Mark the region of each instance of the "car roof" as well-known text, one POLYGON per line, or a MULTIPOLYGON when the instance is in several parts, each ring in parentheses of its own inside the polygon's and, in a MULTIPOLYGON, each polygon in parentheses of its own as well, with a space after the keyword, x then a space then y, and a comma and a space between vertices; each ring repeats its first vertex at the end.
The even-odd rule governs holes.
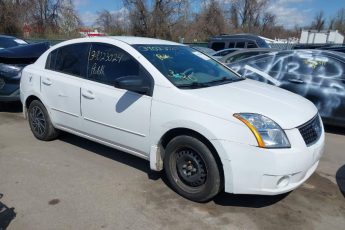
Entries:
MULTIPOLYGON (((243 59, 239 61, 240 62, 244 60, 250 61, 256 59, 260 59, 260 58, 274 55, 281 54, 292 54, 290 53, 296 54, 300 53, 301 54, 326 54, 333 57, 334 58, 343 59, 341 60, 345 61, 345 55, 342 54, 342 53, 331 51, 325 50, 307 49, 300 49, 296 50, 283 50, 273 51, 271 52, 258 55, 243 59)), ((232 63, 229 63, 229 65, 232 64, 234 64, 232 63)), ((233 62, 236 63, 238 62, 233 62)))
POLYGON ((234 52, 228 55, 235 55, 241 53, 245 53, 256 52, 265 51, 269 52, 280 51, 279 49, 271 48, 250 48, 246 49, 241 49, 234 52))
POLYGON ((5 35, 0 35, 0 38, 6 38, 11 39, 15 39, 16 37, 5 35))
POLYGON ((238 50, 226 55, 222 58, 219 60, 223 60, 223 61, 229 58, 238 54, 246 53, 259 52, 273 52, 280 51, 279 49, 269 48, 251 48, 247 49, 242 49, 238 50))
POLYGON ((160 45, 182 45, 182 44, 170 41, 160 39, 144 37, 126 36, 110 36, 107 38, 109 38, 121 41, 131 45, 139 44, 143 44, 160 45))

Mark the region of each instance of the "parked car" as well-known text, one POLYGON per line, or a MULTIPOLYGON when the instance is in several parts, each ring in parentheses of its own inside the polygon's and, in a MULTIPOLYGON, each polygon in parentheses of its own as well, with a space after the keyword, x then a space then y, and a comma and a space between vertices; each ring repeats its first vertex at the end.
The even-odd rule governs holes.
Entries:
POLYGON ((222 50, 226 48, 270 48, 268 44, 267 44, 265 40, 258 36, 250 34, 235 34, 233 35, 222 35, 213 37, 209 40, 208 47, 213 49, 216 51, 222 50))
POLYGON ((192 48, 205 54, 209 56, 211 56, 215 54, 217 52, 214 50, 206 47, 198 46, 193 46, 192 48))
POLYGON ((291 51, 282 51, 265 54, 245 59, 238 62, 229 64, 230 67, 247 78, 253 79, 268 83, 273 84, 305 97, 314 103, 317 107, 321 116, 326 123, 345 127, 345 56, 341 53, 328 51, 312 50, 293 50, 291 51))
POLYGON ((345 46, 332 46, 330 47, 324 47, 318 48, 322 50, 334 51, 342 53, 345 53, 345 46))
POLYGON ((45 141, 52 140, 58 136, 60 129, 143 158, 149 161, 151 169, 159 171, 164 168, 168 180, 174 190, 183 196, 194 201, 207 201, 223 190, 230 193, 275 195, 288 192, 299 186, 315 171, 324 148, 324 130, 316 108, 312 103, 300 96, 273 86, 242 78, 226 67, 204 54, 184 45, 167 41, 147 38, 125 37, 104 37, 72 40, 60 43, 47 51, 33 64, 24 68, 21 80, 21 100, 33 134, 37 139, 45 141))
POLYGON ((230 48, 226 49, 220 50, 216 52, 212 55, 214 58, 219 60, 220 59, 225 56, 230 54, 236 51, 241 50, 240 48, 230 48))
POLYGON ((22 68, 29 64, 34 63, 43 52, 50 48, 49 43, 38 43, 34 44, 31 44, 13 47, 0 50, 0 103, 5 102, 20 101, 19 92, 19 88, 21 73, 22 68))
POLYGON ((254 48, 252 49, 242 49, 229 54, 219 59, 220 62, 225 63, 230 63, 238 61, 243 59, 261 54, 267 53, 275 51, 279 51, 278 49, 266 48, 254 48))
POLYGON ((25 45, 29 44, 25 41, 21 39, 15 37, 3 35, 0 35, 0 49, 4 49, 8 48, 13 47, 24 45, 25 45))

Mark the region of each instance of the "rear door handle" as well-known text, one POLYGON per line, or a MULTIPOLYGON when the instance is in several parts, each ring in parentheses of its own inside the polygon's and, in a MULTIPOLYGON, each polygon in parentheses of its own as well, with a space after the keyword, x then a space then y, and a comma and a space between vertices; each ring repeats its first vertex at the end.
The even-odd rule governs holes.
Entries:
POLYGON ((292 78, 287 81, 298 84, 304 84, 305 82, 304 81, 299 79, 292 78))
POLYGON ((82 96, 85 98, 90 100, 95 99, 95 97, 94 93, 90 90, 82 90, 82 96))
POLYGON ((52 81, 48 78, 44 78, 42 81, 43 84, 47 86, 48 86, 52 85, 52 81))

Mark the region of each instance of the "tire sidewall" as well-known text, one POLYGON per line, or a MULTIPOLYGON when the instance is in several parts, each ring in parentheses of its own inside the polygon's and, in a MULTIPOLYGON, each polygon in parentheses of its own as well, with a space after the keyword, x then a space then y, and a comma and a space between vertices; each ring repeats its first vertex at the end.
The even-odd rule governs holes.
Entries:
POLYGON ((37 139, 46 141, 51 139, 55 136, 55 132, 56 132, 52 124, 48 113, 45 107, 40 101, 36 100, 31 103, 30 103, 28 111, 28 118, 30 127, 32 132, 37 139), (43 114, 45 120, 46 126, 45 132, 41 135, 38 135, 34 130, 34 128, 32 124, 31 112, 34 107, 39 107, 43 114))
POLYGON ((178 136, 171 140, 167 146, 165 151, 164 164, 165 171, 167 178, 175 191, 179 194, 188 199, 199 202, 204 202, 209 200, 213 198, 219 192, 220 188, 220 174, 217 163, 212 153, 206 145, 198 139, 190 136, 178 136), (207 173, 207 177, 205 183, 197 188, 193 188, 187 185, 179 178, 176 167, 176 157, 175 155, 177 150, 185 147, 189 148, 197 152, 205 164, 207 173), (182 183, 186 186, 181 186, 182 183))

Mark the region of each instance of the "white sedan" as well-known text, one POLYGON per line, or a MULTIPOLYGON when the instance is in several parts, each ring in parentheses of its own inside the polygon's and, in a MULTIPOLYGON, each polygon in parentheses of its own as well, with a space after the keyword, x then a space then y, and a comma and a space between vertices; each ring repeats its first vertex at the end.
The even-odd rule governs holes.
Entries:
POLYGON ((171 186, 181 195, 194 201, 202 202, 211 199, 221 191, 230 193, 271 195, 285 193, 296 188, 309 178, 316 169, 323 152, 325 136, 322 123, 315 106, 307 100, 297 95, 273 86, 242 78, 226 67, 194 49, 177 43, 156 39, 132 37, 103 37, 101 38, 86 38, 67 41, 50 48, 33 64, 26 67, 22 72, 21 85, 21 100, 33 134, 39 140, 47 141, 55 139, 61 130, 86 138, 140 157, 149 161, 151 169, 158 171, 164 169, 171 186))

